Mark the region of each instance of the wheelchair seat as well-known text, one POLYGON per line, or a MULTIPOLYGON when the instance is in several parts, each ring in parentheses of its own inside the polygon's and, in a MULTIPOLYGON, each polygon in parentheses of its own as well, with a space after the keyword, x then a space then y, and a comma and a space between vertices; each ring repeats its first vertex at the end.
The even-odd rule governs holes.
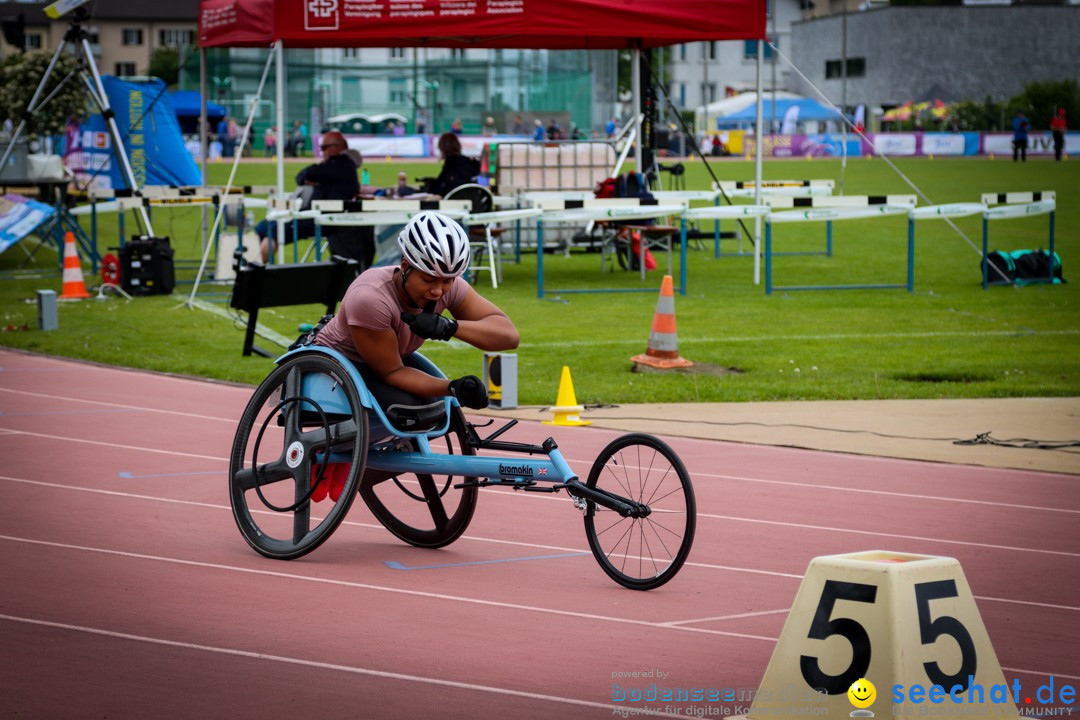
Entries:
POLYGON ((434 431, 446 423, 447 415, 444 401, 440 399, 426 404, 411 404, 394 403, 383 407, 386 418, 396 430, 408 433, 426 433, 434 431))
MULTIPOLYGON (((421 435, 436 437, 446 433, 450 425, 451 397, 422 398, 389 386, 365 366, 356 364, 337 351, 322 345, 311 344, 303 346, 287 354, 283 359, 297 353, 318 352, 335 358, 346 370, 356 388, 362 405, 368 415, 370 440, 381 441, 393 436, 406 437, 421 435)), ((304 378, 302 391, 306 397, 313 398, 323 413, 334 416, 351 414, 352 410, 344 400, 343 394, 335 391, 333 379, 317 375, 304 378)), ((403 359, 404 364, 438 378, 445 377, 438 368, 420 353, 414 353, 403 359)), ((314 417, 317 413, 315 407, 305 402, 303 409, 314 417)))

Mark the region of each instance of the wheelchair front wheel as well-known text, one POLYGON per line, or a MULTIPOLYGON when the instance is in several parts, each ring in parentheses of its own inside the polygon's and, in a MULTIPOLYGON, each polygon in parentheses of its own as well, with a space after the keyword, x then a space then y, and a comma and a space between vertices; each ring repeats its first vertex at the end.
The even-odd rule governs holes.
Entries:
POLYGON ((333 533, 349 510, 365 467, 368 442, 368 419, 350 375, 335 359, 311 352, 289 358, 266 377, 250 399, 237 428, 230 459, 230 499, 235 520, 247 543, 260 554, 277 559, 295 559, 315 549, 333 533))
POLYGON ((594 461, 586 485, 591 488, 598 488, 649 506, 649 515, 640 518, 624 517, 589 500, 585 501, 585 529, 590 548, 603 570, 619 584, 631 589, 648 590, 656 588, 671 580, 684 564, 692 546, 696 525, 696 503, 689 476, 681 460, 669 446, 658 438, 645 434, 627 434, 611 442, 594 461))

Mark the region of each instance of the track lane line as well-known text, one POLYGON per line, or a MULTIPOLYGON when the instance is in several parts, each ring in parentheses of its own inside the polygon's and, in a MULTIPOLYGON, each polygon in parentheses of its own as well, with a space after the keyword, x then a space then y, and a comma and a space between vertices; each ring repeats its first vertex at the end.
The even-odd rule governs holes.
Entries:
MULTIPOLYGON (((960 498, 880 490, 869 488, 853 488, 813 483, 807 483, 704 472, 691 472, 692 477, 706 477, 734 481, 781 485, 811 489, 872 494, 885 496, 945 502, 949 502, 1072 514, 1080 514, 1080 509, 1072 509, 1042 506, 1036 506, 978 500, 969 498, 960 498)), ((45 394, 0 387, 0 391, 58 400, 67 400, 102 405, 127 410, 163 413, 235 424, 236 419, 165 410, 158 408, 45 394)), ((718 442, 731 442, 720 440, 706 440, 699 438, 677 438, 681 440, 713 443, 718 442)), ((880 460, 917 463, 922 461, 908 459, 876 458, 880 460)), ((592 461, 572 458, 567 458, 568 462, 588 465, 592 461)), ((798 448, 793 449, 805 452, 827 452, 798 448)), ((1029 471, 998 469, 1004 471, 1021 473, 1029 471)), ((1055 475, 1041 471, 1030 471, 1036 474, 1055 475)), ((607 429, 614 433, 622 433, 618 430, 607 429)), ((74 438, 62 438, 66 440, 79 441, 74 438)), ((43 436, 54 440, 54 436, 43 436)))
POLYGON ((705 518, 755 524, 761 524, 804 529, 865 535, 895 539, 969 546, 973 547, 1055 555, 1060 556, 1080 558, 1080 553, 973 542, 967 541, 925 537, 875 531, 812 525, 792 522, 745 518, 704 513, 698 513, 698 519, 705 518))
MULTIPOLYGON (((114 556, 174 564, 191 567, 210 569, 272 577, 405 595, 416 597, 505 609, 518 610, 589 620, 595 620, 640 626, 652 628, 764 641, 775 643, 779 639, 774 637, 688 627, 660 623, 531 606, 435 593, 382 586, 363 583, 248 568, 122 551, 0 535, 0 541, 15 542, 66 550, 97 553, 114 556)), ((1074 676, 1061 673, 1003 667, 1004 670, 1032 675, 1080 680, 1080 676, 1074 676)), ((0 614, 0 618, 19 618, 0 614)))
POLYGON ((33 539, 0 534, 0 541, 33 545, 71 551, 93 553, 125 558, 172 564, 196 568, 246 574, 396 594, 450 602, 521 611, 645 627, 653 629, 672 630, 770 642, 776 642, 775 637, 698 628, 670 627, 656 622, 535 606, 526 605, 385 586, 331 578, 324 578, 280 571, 273 571, 133 552, 33 539))
MULTIPOLYGON (((499 687, 384 671, 367 668, 243 650, 132 634, 91 627, 10 615, 0 613, 0 619, 13 622, 168 647, 293 665, 324 670, 329 670, 384 679, 411 682, 476 692, 496 694, 536 701, 544 701, 576 706, 615 711, 620 710, 619 706, 572 698, 522 691, 499 687)), ((634 714, 668 717, 682 717, 643 707, 634 709, 634 714)))
MULTIPOLYGON (((228 505, 170 498, 117 491, 66 485, 42 481, 0 476, 0 480, 58 489, 68 490, 134 499, 201 507, 231 512, 232 508, 228 505)), ((588 553, 588 549, 550 545, 484 537, 466 534, 460 539, 472 541, 570 553, 588 553)), ((683 566, 753 574, 758 574, 802 581, 803 575, 792 573, 688 561, 683 566)), ((973 596, 977 600, 982 600, 1080 612, 1080 606, 1076 607, 1070 606, 987 596, 973 596)), ((372 523, 364 523, 345 519, 341 525, 367 529, 384 530, 383 525, 372 523)), ((272 515, 271 511, 253 511, 254 514, 272 515)))

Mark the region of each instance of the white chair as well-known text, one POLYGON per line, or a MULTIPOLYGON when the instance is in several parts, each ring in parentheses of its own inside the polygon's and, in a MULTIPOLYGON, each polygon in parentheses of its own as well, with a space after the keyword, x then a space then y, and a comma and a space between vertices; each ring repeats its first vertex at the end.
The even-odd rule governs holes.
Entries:
MULTIPOLYGON (((480 225, 469 225, 468 230, 473 258, 471 268, 472 276, 471 280, 475 285, 476 275, 482 270, 490 273, 493 288, 497 288, 502 278, 501 271, 501 258, 498 246, 498 238, 503 229, 494 227, 494 223, 484 223, 480 225)), ((445 195, 444 199, 470 200, 473 205, 471 210, 473 214, 491 212, 494 208, 494 198, 489 188, 475 183, 469 183, 455 188, 445 195)))

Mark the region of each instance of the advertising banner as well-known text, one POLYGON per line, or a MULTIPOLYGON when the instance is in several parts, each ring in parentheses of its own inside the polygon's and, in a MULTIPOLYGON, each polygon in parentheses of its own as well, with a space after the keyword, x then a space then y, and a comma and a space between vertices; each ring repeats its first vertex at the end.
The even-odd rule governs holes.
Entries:
MULTIPOLYGON (((844 153, 844 144, 843 135, 836 133, 829 134, 801 135, 768 135, 764 137, 763 155, 767 157, 798 157, 807 158, 842 157, 844 153)), ((847 139, 847 156, 852 157, 862 155, 861 143, 855 134, 848 134, 847 139)), ((754 135, 746 134, 743 139, 743 155, 753 156, 756 152, 754 135)))
POLYGON ((956 133, 925 133, 921 136, 922 141, 919 155, 961 156, 965 154, 966 146, 964 134, 956 133))
POLYGON ((40 225, 53 215, 55 211, 52 206, 15 194, 10 194, 0 197, 0 254, 5 251, 24 237, 32 232, 40 225))

